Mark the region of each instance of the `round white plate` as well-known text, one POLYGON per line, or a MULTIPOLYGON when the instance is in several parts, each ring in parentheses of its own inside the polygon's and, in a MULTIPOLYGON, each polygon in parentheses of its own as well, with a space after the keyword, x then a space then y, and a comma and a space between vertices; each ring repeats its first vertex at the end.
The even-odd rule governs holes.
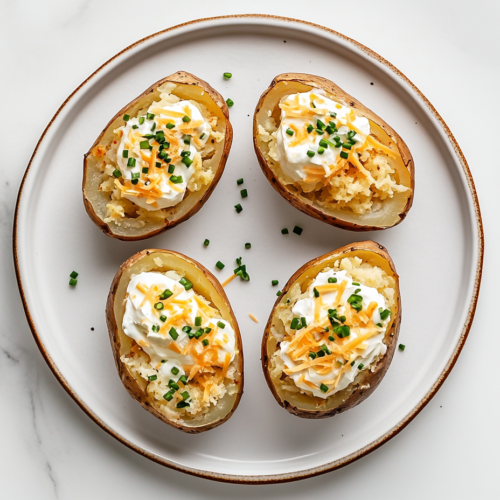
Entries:
POLYGON ((370 452, 401 430, 433 396, 456 361, 470 327, 478 295, 483 253, 481 219, 471 175, 452 134, 423 95, 391 65, 365 47, 331 30, 299 21, 266 16, 240 16, 196 21, 158 33, 129 47, 101 67, 66 100, 48 126, 36 148, 19 193, 14 239, 17 274, 27 316, 42 354, 66 390, 93 420, 123 443, 152 460, 182 471, 222 481, 258 483, 299 479, 340 467, 370 452), (242 331, 245 360, 245 392, 235 415, 222 426, 201 435, 186 435, 154 418, 129 396, 116 374, 105 323, 105 301, 114 274, 125 258, 147 247, 175 249, 201 262, 222 281, 231 274, 236 258, 242 256, 251 276, 251 282, 232 281, 226 289, 242 331), (390 251, 401 278, 403 316, 400 340, 407 349, 396 354, 387 375, 374 394, 358 407, 328 420, 313 421, 296 418, 278 406, 268 389, 260 367, 260 344, 263 328, 275 301, 277 288, 270 285, 273 278, 283 285, 295 270, 309 260, 345 244, 370 238, 380 242, 390 251), (414 156, 416 172, 416 200, 404 223, 384 232, 359 234, 333 228, 295 210, 272 189, 259 168, 252 146, 252 117, 256 103, 275 75, 284 72, 314 73, 330 79, 385 119, 405 140, 414 156), (82 203, 81 184, 83 155, 115 112, 155 82, 180 69, 196 74, 235 102, 230 111, 235 136, 225 173, 210 200, 196 216, 172 230, 148 241, 129 243, 108 238, 89 220, 82 203), (281 235, 282 227, 303 226, 303 235, 281 235), (250 196, 242 201, 236 179, 243 177, 250 196), (80 272, 77 288, 68 287, 69 272, 80 272), (224 271, 214 269, 218 259, 226 264, 224 271), (238 215, 232 207, 239 202, 245 210, 238 215), (221 74, 231 71, 234 77, 226 82, 221 74), (260 323, 251 322, 248 313, 255 314, 260 323), (202 244, 206 237, 212 241, 207 249, 202 244), (244 243, 252 242, 252 250, 245 250, 244 243))

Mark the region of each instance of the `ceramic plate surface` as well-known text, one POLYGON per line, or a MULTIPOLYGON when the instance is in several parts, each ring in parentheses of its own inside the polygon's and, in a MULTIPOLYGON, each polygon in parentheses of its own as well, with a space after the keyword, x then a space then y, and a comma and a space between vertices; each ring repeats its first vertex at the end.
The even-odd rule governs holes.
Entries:
POLYGON ((26 312, 39 348, 59 381, 84 411, 109 433, 144 456, 178 470, 217 480, 256 483, 294 480, 331 470, 365 455, 403 429, 436 392, 456 361, 471 325, 479 287, 483 254, 481 220, 473 183, 464 158, 444 122, 417 89, 391 65, 365 47, 326 28, 292 20, 262 16, 213 18, 177 26, 132 45, 100 68, 65 101, 40 140, 19 192, 14 238, 17 273, 26 312), (111 281, 119 266, 134 253, 147 247, 179 250, 212 270, 221 281, 230 276, 237 257, 243 257, 252 280, 248 283, 233 280, 226 289, 242 331, 245 360, 245 392, 235 415, 222 426, 201 435, 186 435, 154 418, 129 396, 117 377, 105 322, 105 303, 111 281), (373 395, 356 408, 330 419, 314 421, 297 418, 278 406, 267 387, 260 366, 260 345, 263 329, 276 298, 277 287, 271 287, 271 279, 278 279, 281 287, 302 264, 340 246, 370 238, 387 247, 400 274, 403 314, 400 341, 407 346, 405 352, 397 352, 387 375, 373 395), (415 159, 416 193, 413 207, 403 224, 387 231, 358 234, 330 227, 294 209, 272 189, 259 168, 252 146, 252 118, 256 103, 275 75, 284 72, 314 73, 332 80, 387 121, 406 141, 415 159), (142 242, 121 242, 107 237, 89 220, 82 203, 81 186, 83 155, 115 113, 154 82, 180 69, 190 72, 207 81, 225 97, 236 102, 230 111, 235 137, 224 175, 211 198, 197 215, 169 232, 142 242), (303 226, 302 236, 281 234, 282 227, 303 226), (236 179, 242 178, 250 196, 242 201, 236 179), (69 272, 80 272, 77 288, 68 287, 69 272), (218 259, 227 265, 222 272, 214 268, 218 259), (235 76, 227 82, 221 75, 228 70, 235 76), (240 215, 232 208, 239 202, 244 209, 240 215), (258 325, 247 316, 251 312, 259 319, 258 325), (202 244, 206 237, 212 241, 207 249, 202 244))

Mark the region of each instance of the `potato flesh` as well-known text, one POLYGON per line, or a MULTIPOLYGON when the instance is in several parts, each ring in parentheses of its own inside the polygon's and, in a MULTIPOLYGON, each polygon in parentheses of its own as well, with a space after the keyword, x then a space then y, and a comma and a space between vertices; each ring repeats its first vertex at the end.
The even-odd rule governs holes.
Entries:
MULTIPOLYGON (((330 216, 355 224, 382 227, 391 227, 400 221, 400 214, 404 213, 408 200, 412 193, 412 178, 401 157, 394 159, 392 163, 396 171, 394 175, 396 182, 411 189, 407 192, 401 193, 395 193, 393 197, 385 199, 380 210, 361 215, 332 206, 326 207, 301 195, 295 186, 283 182, 286 177, 278 163, 266 155, 265 160, 282 186, 300 200, 303 204, 312 206, 330 216)), ((265 98, 262 106, 256 116, 258 125, 263 126, 268 118, 272 117, 277 125, 281 122, 281 111, 279 107, 280 100, 286 96, 297 93, 308 92, 315 87, 294 81, 279 81, 269 92, 265 98)), ((381 143, 388 146, 390 142, 396 142, 377 124, 370 119, 370 125, 372 133, 377 136, 381 143)), ((268 151, 268 144, 257 137, 257 145, 263 154, 268 151)), ((348 105, 337 97, 326 91, 326 96, 345 105, 348 105)))

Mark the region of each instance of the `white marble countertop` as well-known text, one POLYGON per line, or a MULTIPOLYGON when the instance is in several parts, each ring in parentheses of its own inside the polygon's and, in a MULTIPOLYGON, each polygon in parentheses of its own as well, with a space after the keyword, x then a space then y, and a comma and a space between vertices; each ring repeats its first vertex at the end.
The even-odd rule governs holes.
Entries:
POLYGON ((0 3, 2 25, 0 62, 3 118, 0 122, 2 149, 0 193, 0 306, 2 321, 0 332, 0 497, 6 500, 34 498, 39 499, 138 498, 142 493, 151 498, 318 498, 374 496, 388 499, 453 498, 498 498, 499 490, 496 474, 496 448, 500 438, 498 390, 488 387, 498 374, 498 360, 488 355, 500 350, 493 281, 500 278, 500 266, 494 259, 494 246, 500 240, 497 224, 493 224, 498 196, 497 179, 498 161, 487 146, 500 110, 498 95, 500 68, 498 53, 500 45, 500 3, 490 0, 428 0, 414 1, 388 0, 322 4, 321 8, 298 1, 206 2, 192 0, 187 8, 173 2, 139 3, 128 0, 84 0, 40 2, 33 0, 0 3), (12 258, 11 241, 14 207, 19 184, 36 142, 60 103, 97 67, 127 45, 151 33, 191 19, 250 11, 299 18, 328 26, 372 48, 395 65, 421 89, 449 125, 468 159, 481 202, 486 238, 486 254, 481 295, 472 331, 453 372, 433 400, 401 434, 367 457, 341 470, 297 483, 265 486, 245 486, 215 483, 174 472, 137 455, 110 437, 86 416, 60 386, 45 363, 29 331, 17 290, 12 258), (140 4, 144 18, 129 17, 140 4), (148 16, 148 5, 154 6, 156 15, 148 16))

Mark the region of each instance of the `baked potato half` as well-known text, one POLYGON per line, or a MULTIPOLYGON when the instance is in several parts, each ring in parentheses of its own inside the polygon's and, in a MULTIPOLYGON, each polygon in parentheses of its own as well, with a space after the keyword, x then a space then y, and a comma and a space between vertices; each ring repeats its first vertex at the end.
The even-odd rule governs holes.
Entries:
POLYGON ((107 235, 122 240, 139 240, 156 235, 177 225, 193 216, 203 205, 212 193, 223 172, 232 143, 232 131, 227 104, 219 93, 206 82, 189 73, 178 71, 154 84, 122 109, 114 116, 84 156, 83 197, 85 208, 92 221, 107 235))
POLYGON ((384 247, 372 241, 364 241, 345 246, 311 261, 300 268, 289 280, 275 304, 266 326, 262 341, 261 362, 266 381, 277 402, 292 414, 306 418, 323 418, 330 417, 354 407, 364 400, 376 389, 390 365, 397 342, 401 318, 401 305, 398 276, 391 258, 384 247))
POLYGON ((152 414, 173 427, 188 433, 199 433, 217 427, 228 419, 236 410, 243 392, 243 352, 239 328, 226 294, 216 278, 199 263, 179 253, 167 250, 149 249, 133 255, 118 270, 111 285, 106 307, 106 319, 115 362, 121 381, 130 395, 152 414))
POLYGON ((260 166, 270 183, 290 204, 314 218, 344 229, 359 231, 387 229, 400 223, 406 216, 412 205, 414 189, 414 166, 410 151, 399 135, 382 119, 331 81, 318 76, 296 73, 286 73, 277 76, 261 97, 255 110, 253 127, 254 147, 260 166))

